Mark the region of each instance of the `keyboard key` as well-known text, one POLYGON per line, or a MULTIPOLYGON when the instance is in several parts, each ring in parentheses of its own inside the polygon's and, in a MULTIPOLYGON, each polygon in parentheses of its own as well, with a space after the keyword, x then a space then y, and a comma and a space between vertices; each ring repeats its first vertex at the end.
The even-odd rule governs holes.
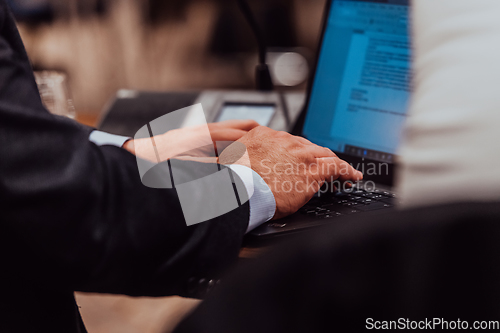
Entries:
POLYGON ((368 205, 360 205, 355 208, 359 210, 362 211, 372 211, 376 210, 392 208, 393 207, 392 205, 381 202, 374 202, 368 205))
POLYGON ((350 194, 349 194, 345 196, 346 199, 352 201, 356 201, 362 198, 362 197, 350 194))
POLYGON ((326 204, 322 204, 320 207, 322 208, 329 209, 335 206, 337 204, 335 203, 324 203, 326 204))
POLYGON ((363 198, 357 201, 359 202, 359 203, 367 205, 371 204, 375 202, 377 202, 372 199, 367 198, 363 198))
POLYGON ((329 214, 333 211, 330 210, 317 210, 315 214, 317 216, 319 216, 329 214))
POLYGON ((286 227, 286 223, 271 223, 267 225, 270 227, 275 228, 282 228, 286 227))
POLYGON ((337 208, 335 208, 335 212, 339 213, 343 215, 349 215, 354 214, 359 212, 357 209, 358 205, 357 207, 356 205, 356 209, 349 207, 345 207, 341 206, 337 208))
POLYGON ((321 218, 325 219, 335 217, 341 216, 342 214, 336 212, 332 212, 332 213, 321 216, 321 218))
POLYGON ((362 197, 372 199, 378 199, 385 198, 387 197, 379 194, 371 193, 367 193, 362 197))

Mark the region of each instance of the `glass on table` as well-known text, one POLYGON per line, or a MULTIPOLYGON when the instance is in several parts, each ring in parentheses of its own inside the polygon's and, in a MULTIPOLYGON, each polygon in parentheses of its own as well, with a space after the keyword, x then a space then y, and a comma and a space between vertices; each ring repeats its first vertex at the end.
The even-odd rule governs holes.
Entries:
POLYGON ((65 73, 54 71, 37 71, 35 74, 35 78, 43 104, 52 114, 64 116, 74 119, 76 114, 73 102, 70 96, 67 77, 65 73))

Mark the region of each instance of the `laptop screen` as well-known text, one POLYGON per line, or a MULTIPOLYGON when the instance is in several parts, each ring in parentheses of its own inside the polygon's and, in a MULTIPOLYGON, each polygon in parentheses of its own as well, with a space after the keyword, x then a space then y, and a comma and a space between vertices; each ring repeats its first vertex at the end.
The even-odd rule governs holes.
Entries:
POLYGON ((330 7, 325 29, 303 129, 303 135, 313 142, 330 148, 335 152, 392 163, 398 146, 409 103, 411 74, 410 67, 409 14, 408 0, 362 1, 334 0, 330 7))

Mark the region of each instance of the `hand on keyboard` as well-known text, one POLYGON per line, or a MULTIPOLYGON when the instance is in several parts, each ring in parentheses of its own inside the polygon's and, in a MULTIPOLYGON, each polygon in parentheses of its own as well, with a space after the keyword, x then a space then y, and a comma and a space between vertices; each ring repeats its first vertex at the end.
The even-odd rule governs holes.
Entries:
MULTIPOLYGON (((272 191, 276 201, 276 211, 274 219, 278 219, 289 215, 295 212, 312 198, 326 180, 331 181, 336 179, 358 181, 362 179, 363 175, 346 162, 338 158, 331 150, 318 146, 303 138, 294 136, 284 132, 278 132, 262 126, 250 131, 238 141, 246 145, 250 161, 249 166, 261 176, 272 191)), ((225 154, 230 155, 231 146, 220 155, 222 161, 225 154)))

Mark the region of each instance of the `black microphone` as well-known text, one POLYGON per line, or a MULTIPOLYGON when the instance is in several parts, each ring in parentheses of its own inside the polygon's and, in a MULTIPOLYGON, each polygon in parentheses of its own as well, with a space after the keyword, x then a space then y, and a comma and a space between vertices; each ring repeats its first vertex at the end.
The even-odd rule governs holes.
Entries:
POLYGON ((270 73, 270 71, 266 61, 267 51, 267 46, 262 32, 259 27, 251 9, 249 5, 246 0, 238 0, 239 6, 248 23, 249 24, 258 44, 259 54, 259 63, 256 67, 255 76, 256 74, 256 86, 257 90, 262 91, 272 91, 274 87, 270 73))

